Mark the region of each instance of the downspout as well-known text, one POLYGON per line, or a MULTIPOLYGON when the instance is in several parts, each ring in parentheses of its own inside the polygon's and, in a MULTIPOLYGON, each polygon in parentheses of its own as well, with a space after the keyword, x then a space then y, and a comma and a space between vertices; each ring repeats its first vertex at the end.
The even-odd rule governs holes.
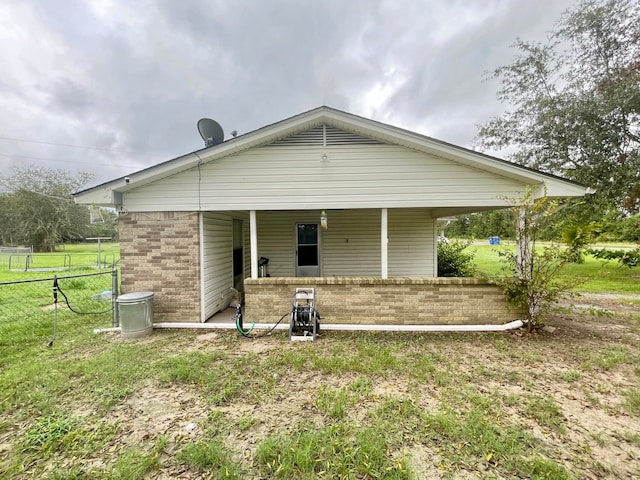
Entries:
POLYGON ((204 256, 204 221, 203 212, 199 211, 198 214, 199 242, 199 262, 200 298, 200 322, 203 323, 206 321, 205 281, 204 256))
POLYGON ((119 332, 121 331, 121 327, 113 327, 111 328, 97 328, 93 330, 93 332, 94 334, 111 332, 119 332))
MULTIPOLYGON (((525 323, 521 320, 516 320, 505 324, 497 325, 493 324, 471 325, 402 325, 350 324, 321 324, 322 331, 379 331, 390 332, 394 331, 409 332, 493 332, 506 331, 521 328, 525 323)), ((203 323, 162 322, 153 324, 153 328, 164 329, 179 328, 192 329, 236 329, 236 323, 203 323)), ((274 327, 274 323, 256 323, 253 330, 269 329, 274 327)), ((274 330, 289 330, 289 323, 278 325, 274 330)))

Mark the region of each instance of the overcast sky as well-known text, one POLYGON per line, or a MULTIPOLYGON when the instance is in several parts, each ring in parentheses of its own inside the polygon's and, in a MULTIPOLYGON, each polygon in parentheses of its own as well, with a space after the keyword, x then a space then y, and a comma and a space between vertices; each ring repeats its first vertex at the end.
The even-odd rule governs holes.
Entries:
POLYGON ((97 184, 203 147, 196 125, 198 118, 209 117, 219 121, 228 136, 233 129, 242 134, 319 106, 325 105, 471 148, 478 126, 507 108, 496 101, 497 81, 483 81, 486 72, 511 61, 515 52, 510 47, 516 38, 543 41, 563 11, 577 2, 571 0, 233 0, 0 0, 0 174, 8 175, 12 166, 32 164, 93 173, 97 184), (61 144, 92 148, 72 148, 61 144))

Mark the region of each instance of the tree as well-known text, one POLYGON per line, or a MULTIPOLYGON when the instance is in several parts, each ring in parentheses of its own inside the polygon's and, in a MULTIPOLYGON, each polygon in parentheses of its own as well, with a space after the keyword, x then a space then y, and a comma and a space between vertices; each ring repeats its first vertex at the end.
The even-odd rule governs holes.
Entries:
POLYGON ((82 173, 75 177, 63 170, 29 166, 14 168, 11 175, 7 177, 0 177, 0 186, 4 189, 0 196, 0 220, 3 226, 0 236, 1 243, 32 245, 36 251, 53 251, 57 243, 82 239, 86 234, 89 222, 87 208, 74 203, 71 193, 80 189, 93 178, 90 174, 82 173))
POLYGON ((502 238, 513 238, 515 234, 515 226, 512 219, 511 214, 508 209, 498 210, 458 216, 455 221, 451 222, 447 227, 447 232, 450 237, 458 237, 482 239, 486 239, 493 236, 498 236, 502 238))
POLYGON ((513 205, 511 209, 515 221, 518 225, 516 236, 517 250, 503 248, 498 252, 507 275, 497 279, 502 285, 508 301, 513 305, 524 310, 526 314, 527 328, 529 332, 539 325, 553 309, 556 302, 563 298, 572 296, 576 283, 576 278, 563 278, 560 274, 567 264, 571 261, 572 251, 553 244, 536 249, 536 241, 540 232, 561 207, 547 197, 533 199, 533 190, 529 190, 520 200, 510 200, 513 205))
POLYGON ((597 192, 590 201, 596 208, 575 210, 582 213, 596 211, 604 214, 614 209, 619 212, 634 213, 640 211, 640 3, 633 0, 584 0, 575 7, 565 12, 546 43, 533 43, 518 39, 515 45, 519 52, 511 64, 497 68, 492 76, 502 81, 497 97, 514 108, 480 127, 478 137, 481 146, 496 149, 517 148, 511 159, 517 163, 569 178, 595 188, 597 192))

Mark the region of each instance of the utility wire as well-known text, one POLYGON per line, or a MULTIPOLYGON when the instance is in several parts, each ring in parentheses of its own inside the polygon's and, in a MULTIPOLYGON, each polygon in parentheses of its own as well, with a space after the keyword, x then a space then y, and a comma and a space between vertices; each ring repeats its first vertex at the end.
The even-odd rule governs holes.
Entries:
POLYGON ((157 155, 139 152, 118 150, 101 147, 68 144, 51 142, 39 141, 24 139, 8 137, 0 137, 0 140, 14 141, 19 142, 40 144, 58 146, 64 147, 85 149, 105 151, 109 152, 131 154, 142 155, 156 157, 161 157, 157 155))
POLYGON ((68 198, 60 197, 39 192, 36 191, 23 189, 23 191, 51 198, 64 201, 74 202, 73 198, 68 198))
MULTIPOLYGON (((74 201, 71 196, 66 198, 52 195, 32 190, 27 189, 23 188, 20 190, 35 194, 55 199, 60 200, 73 202, 74 201)), ((11 187, 4 181, 0 178, 0 184, 4 186, 11 193, 17 193, 19 190, 16 190, 12 187, 11 187)))
MULTIPOLYGON (((0 155, 9 158, 15 158, 28 159, 49 161, 56 162, 68 163, 91 164, 95 164, 95 161, 73 160, 67 160, 50 158, 30 156, 8 154, 4 153, 0 153, 0 155)), ((109 166, 122 167, 130 167, 132 164, 122 164, 110 163, 109 166)))

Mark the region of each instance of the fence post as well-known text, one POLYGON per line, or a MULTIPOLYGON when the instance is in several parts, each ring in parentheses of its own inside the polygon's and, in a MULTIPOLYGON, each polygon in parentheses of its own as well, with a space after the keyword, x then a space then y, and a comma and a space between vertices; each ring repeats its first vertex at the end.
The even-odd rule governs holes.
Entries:
POLYGON ((112 326, 115 327, 119 327, 119 315, 116 300, 118 297, 118 276, 117 267, 113 264, 112 271, 112 317, 113 315, 112 326))
POLYGON ((52 291, 53 289, 54 309, 53 335, 48 345, 49 347, 53 346, 56 339, 57 330, 58 312, 58 294, 59 288, 58 284, 57 275, 54 275, 53 284, 52 291))

